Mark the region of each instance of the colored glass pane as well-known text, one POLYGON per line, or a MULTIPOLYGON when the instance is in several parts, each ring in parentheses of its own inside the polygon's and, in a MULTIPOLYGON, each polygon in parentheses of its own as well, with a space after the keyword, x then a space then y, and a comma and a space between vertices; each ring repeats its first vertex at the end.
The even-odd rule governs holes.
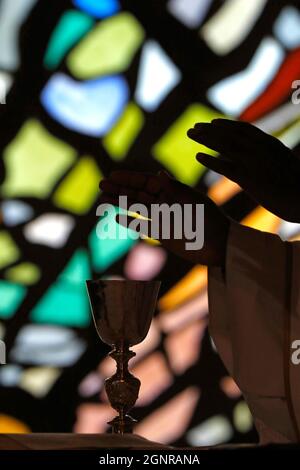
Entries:
POLYGON ((116 13, 120 8, 118 0, 73 0, 74 5, 78 8, 97 18, 104 18, 112 15, 116 13))
POLYGON ((104 146, 114 160, 122 160, 127 154, 130 148, 143 126, 144 122, 144 117, 140 108, 133 103, 129 103, 122 116, 110 132, 110 133, 106 135, 103 141, 104 146))
POLYGON ((100 137, 108 132, 122 113, 125 106, 128 100, 128 86, 124 78, 120 76, 111 76, 80 83, 61 73, 55 75, 51 78, 42 92, 41 99, 43 105, 49 114, 61 124, 66 127, 74 131, 93 137, 100 137))
POLYGON ((119 73, 127 69, 144 38, 144 33, 143 29, 134 16, 128 13, 122 13, 118 15, 100 22, 70 54, 67 60, 67 64, 74 76, 79 79, 88 79, 104 75, 119 73))
POLYGON ((60 185, 56 191, 53 198, 54 202, 57 206, 78 214, 84 214, 89 210, 99 194, 99 183, 102 175, 94 159, 91 157, 86 156, 81 158, 72 171, 71 171, 60 185))
POLYGON ((23 300, 26 294, 26 289, 22 286, 8 282, 0 280, 0 318, 9 318, 13 316, 23 300))
POLYGON ((188 129, 198 122, 209 122, 213 119, 221 116, 221 114, 203 105, 198 104, 194 104, 189 106, 186 110, 171 126, 165 134, 153 148, 153 153, 156 159, 169 171, 178 179, 185 183, 194 185, 205 170, 205 167, 197 162, 195 158, 196 153, 203 151, 209 154, 216 155, 213 151, 204 146, 194 142, 188 138, 186 134, 188 129))
POLYGON ((55 69, 60 63, 68 51, 92 28, 94 21, 87 15, 78 11, 67 11, 60 19, 51 37, 45 54, 44 63, 48 69, 55 69))
POLYGON ((11 237, 9 233, 5 231, 0 231, 0 269, 8 265, 17 261, 20 255, 19 250, 13 239, 11 237))
POLYGON ((118 224, 115 220, 115 218, 119 211, 118 207, 108 211, 101 219, 96 228, 90 235, 89 241, 92 257, 92 261, 93 267, 96 271, 101 272, 107 269, 112 264, 125 255, 136 242, 139 236, 135 233, 118 224))
POLYGON ((69 145, 52 136, 38 121, 32 119, 25 123, 15 138, 4 151, 4 158, 7 175, 1 191, 6 197, 17 196, 27 196, 41 198, 46 198, 58 179, 69 168, 76 158, 76 151, 69 145))
POLYGON ((5 271, 5 275, 6 279, 18 283, 26 285, 30 285, 34 284, 38 282, 41 276, 41 272, 38 266, 32 263, 24 262, 5 271))
POLYGON ((155 111, 170 92, 174 89, 181 79, 181 73, 162 48, 155 40, 149 40, 144 46, 142 52, 137 87, 135 95, 135 98, 139 105, 149 112, 155 111))

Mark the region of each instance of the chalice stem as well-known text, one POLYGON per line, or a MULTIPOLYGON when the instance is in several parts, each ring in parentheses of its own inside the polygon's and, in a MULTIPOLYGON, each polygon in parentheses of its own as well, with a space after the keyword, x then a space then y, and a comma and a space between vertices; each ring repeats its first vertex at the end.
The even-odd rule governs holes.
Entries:
POLYGON ((128 363, 131 358, 135 356, 135 353, 129 349, 128 345, 123 340, 122 342, 117 343, 114 350, 109 355, 116 361, 117 367, 116 373, 109 379, 107 379, 105 386, 108 397, 112 407, 118 412, 118 416, 109 423, 112 426, 113 432, 118 434, 131 433, 134 425, 136 421, 126 413, 133 407, 138 397, 140 385, 140 381, 129 372, 128 363))

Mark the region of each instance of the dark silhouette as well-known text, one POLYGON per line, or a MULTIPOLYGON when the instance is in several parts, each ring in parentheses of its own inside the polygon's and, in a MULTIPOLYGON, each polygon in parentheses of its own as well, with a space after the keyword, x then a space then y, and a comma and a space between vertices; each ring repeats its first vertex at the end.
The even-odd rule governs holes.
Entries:
MULTIPOLYGON (((191 139, 221 153, 218 158, 202 153, 197 154, 197 160, 207 167, 225 176, 239 184, 256 202, 283 219, 294 222, 300 221, 300 205, 295 204, 300 195, 300 160, 295 154, 277 139, 263 132, 249 123, 232 121, 223 119, 216 119, 209 123, 197 123, 193 128, 188 130, 188 135, 191 139)), ((196 253, 185 251, 185 240, 161 240, 162 244, 172 252, 193 262, 208 265, 222 265, 225 259, 226 243, 230 220, 207 196, 171 178, 165 171, 156 175, 119 170, 114 172, 107 178, 101 181, 100 186, 103 192, 101 198, 101 202, 109 202, 117 205, 119 196, 126 195, 130 203, 138 202, 147 205, 155 203, 205 204, 205 243, 203 249, 196 253)), ((119 215, 118 222, 125 225, 125 218, 119 215)), ((132 220, 127 217, 127 223, 132 220)))

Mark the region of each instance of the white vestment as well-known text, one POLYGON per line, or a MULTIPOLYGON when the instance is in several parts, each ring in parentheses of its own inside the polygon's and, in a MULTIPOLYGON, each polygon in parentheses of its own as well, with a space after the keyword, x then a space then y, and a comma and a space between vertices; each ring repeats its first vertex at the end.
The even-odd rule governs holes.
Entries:
POLYGON ((291 359, 293 354, 292 343, 296 340, 300 340, 300 242, 284 242, 277 236, 232 223, 229 234, 225 269, 215 267, 209 268, 208 282, 210 322, 210 332, 219 353, 225 365, 241 390, 253 415, 261 443, 277 442, 282 443, 299 441, 300 417, 300 365, 294 364, 291 359))

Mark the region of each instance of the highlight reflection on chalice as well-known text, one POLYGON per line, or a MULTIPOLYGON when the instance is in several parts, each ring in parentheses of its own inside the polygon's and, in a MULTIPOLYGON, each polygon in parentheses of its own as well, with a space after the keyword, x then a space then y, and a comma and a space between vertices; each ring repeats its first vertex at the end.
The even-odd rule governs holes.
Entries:
POLYGON ((129 348, 142 342, 148 333, 155 308, 160 285, 159 281, 106 280, 97 280, 95 281, 87 281, 87 287, 94 321, 98 334, 103 342, 114 348, 109 354, 116 362, 117 366, 116 373, 105 381, 105 389, 111 405, 119 414, 110 422, 113 432, 120 434, 131 432, 136 421, 127 414, 134 405, 138 397, 141 382, 128 371, 128 361, 137 354, 129 348))

